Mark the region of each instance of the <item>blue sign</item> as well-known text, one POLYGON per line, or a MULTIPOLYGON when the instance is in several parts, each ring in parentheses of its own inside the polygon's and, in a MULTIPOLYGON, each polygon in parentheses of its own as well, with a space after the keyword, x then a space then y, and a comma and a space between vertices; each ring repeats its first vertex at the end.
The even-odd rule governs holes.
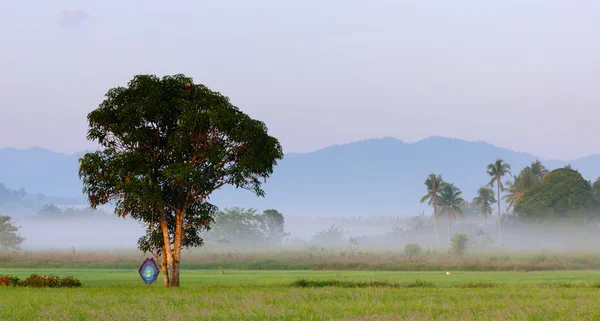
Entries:
POLYGON ((160 273, 160 270, 153 258, 147 258, 142 265, 139 270, 139 273, 141 277, 146 284, 150 284, 156 281, 157 278, 160 273))

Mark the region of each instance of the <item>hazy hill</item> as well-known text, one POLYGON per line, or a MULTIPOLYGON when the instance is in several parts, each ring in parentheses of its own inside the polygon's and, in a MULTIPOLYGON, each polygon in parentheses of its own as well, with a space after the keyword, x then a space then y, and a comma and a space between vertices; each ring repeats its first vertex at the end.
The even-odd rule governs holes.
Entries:
MULTIPOLYGON (((261 209, 276 208, 286 214, 328 215, 412 214, 426 208, 417 202, 425 192, 423 182, 430 172, 441 173, 445 180, 453 182, 463 190, 466 199, 472 199, 477 189, 489 181, 486 171, 486 165, 500 157, 511 164, 515 173, 535 159, 534 155, 516 152, 482 142, 467 142, 462 140, 437 137, 431 137, 415 143, 405 143, 394 138, 371 139, 342 145, 336 145, 308 153, 289 153, 279 164, 274 174, 264 187, 267 194, 266 198, 257 198, 247 191, 226 188, 216 192, 212 198, 212 202, 222 207, 229 206, 253 207, 261 209)), ((32 193, 70 197, 81 195, 81 183, 77 176, 77 156, 59 154, 38 148, 28 150, 0 149, 0 182, 13 189, 23 187, 32 193)), ((574 169, 578 169, 586 179, 592 180, 600 175, 600 154, 567 162, 553 160, 544 162, 550 170, 570 164, 574 169)))

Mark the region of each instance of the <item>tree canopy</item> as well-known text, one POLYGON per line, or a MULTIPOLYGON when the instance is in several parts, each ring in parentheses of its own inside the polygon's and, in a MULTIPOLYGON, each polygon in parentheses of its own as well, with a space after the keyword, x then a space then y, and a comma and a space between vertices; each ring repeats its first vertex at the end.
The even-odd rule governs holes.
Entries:
POLYGON ((25 238, 20 236, 18 232, 19 228, 11 223, 11 216, 0 216, 0 249, 19 250, 21 245, 25 238))
POLYGON ((210 194, 227 184, 249 190, 259 196, 265 196, 260 186, 272 173, 277 161, 283 157, 283 151, 277 139, 268 135, 265 124, 244 114, 225 97, 201 84, 194 84, 191 78, 179 74, 173 76, 137 75, 124 87, 111 88, 100 106, 88 115, 89 126, 88 139, 97 142, 103 149, 81 157, 79 173, 92 208, 111 202, 115 203, 115 213, 120 217, 130 216, 147 224, 147 233, 138 243, 140 249, 160 255, 165 286, 179 286, 179 266, 182 247, 199 246, 203 243, 200 233, 209 229, 216 207, 209 203, 210 194))
POLYGON ((485 187, 481 187, 477 192, 477 196, 473 199, 473 203, 481 210, 480 214, 487 219, 487 216, 492 214, 492 204, 496 203, 496 200, 494 196, 494 192, 491 188, 485 187))
POLYGON ((540 184, 524 194, 521 198, 516 201, 515 207, 515 211, 520 217, 534 219, 539 219, 567 217, 572 217, 594 213, 594 200, 592 186, 589 182, 585 180, 579 172, 570 168, 566 167, 555 170, 544 176, 540 184))

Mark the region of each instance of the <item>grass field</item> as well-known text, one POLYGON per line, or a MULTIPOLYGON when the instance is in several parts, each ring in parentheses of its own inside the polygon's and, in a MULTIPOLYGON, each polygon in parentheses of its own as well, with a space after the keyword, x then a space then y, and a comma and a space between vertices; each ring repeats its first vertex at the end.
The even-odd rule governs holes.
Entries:
POLYGON ((0 273, 25 277, 32 273, 76 274, 84 284, 83 288, 61 289, 0 288, 0 320, 254 320, 595 320, 600 319, 600 271, 476 272, 454 272, 449 275, 441 272, 304 271, 247 271, 227 270, 223 276, 217 270, 187 270, 182 272, 182 287, 178 289, 164 289, 160 283, 145 287, 134 269, 77 270, 57 269, 0 269, 0 273))

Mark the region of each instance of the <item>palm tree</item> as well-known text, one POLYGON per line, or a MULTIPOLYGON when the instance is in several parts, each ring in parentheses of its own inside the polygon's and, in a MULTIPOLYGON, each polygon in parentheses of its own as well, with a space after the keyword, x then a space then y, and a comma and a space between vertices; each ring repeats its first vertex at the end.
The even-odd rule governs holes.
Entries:
POLYGON ((533 174, 540 180, 547 174, 549 173, 549 172, 540 160, 535 160, 537 161, 532 162, 530 166, 526 167, 530 169, 533 174))
POLYGON ((426 185, 427 189, 427 194, 421 198, 420 202, 423 203, 428 200, 428 205, 433 205, 434 211, 434 226, 436 242, 436 246, 438 243, 437 218, 437 201, 438 195, 444 183, 441 175, 436 175, 432 173, 429 175, 424 184, 426 185))
POLYGON ((497 202, 494 196, 494 192, 491 188, 485 187, 481 187, 477 192, 478 196, 473 199, 473 203, 478 206, 481 210, 481 214, 485 217, 487 223, 487 218, 492 212, 492 204, 497 202))
POLYGON ((507 209, 508 210, 526 193, 536 187, 540 184, 539 177, 534 173, 530 167, 526 167, 514 178, 514 182, 508 181, 505 183, 507 187, 506 190, 509 192, 501 198, 509 202, 507 209))
MULTIPOLYGON (((502 177, 506 175, 510 175, 510 164, 504 162, 502 159, 498 158, 495 162, 488 165, 487 168, 487 172, 491 179, 487 186, 493 187, 496 183, 498 190, 498 198, 501 199, 501 188, 503 190, 502 177)), ((501 214, 500 203, 502 202, 497 202, 498 206, 498 226, 499 244, 501 241, 501 214)))
POLYGON ((464 214, 461 205, 465 200, 461 198, 462 193, 454 184, 444 183, 440 192, 438 196, 437 202, 440 207, 440 213, 446 212, 448 216, 448 241, 450 241, 450 231, 451 221, 455 216, 455 214, 459 214, 461 217, 464 214))

